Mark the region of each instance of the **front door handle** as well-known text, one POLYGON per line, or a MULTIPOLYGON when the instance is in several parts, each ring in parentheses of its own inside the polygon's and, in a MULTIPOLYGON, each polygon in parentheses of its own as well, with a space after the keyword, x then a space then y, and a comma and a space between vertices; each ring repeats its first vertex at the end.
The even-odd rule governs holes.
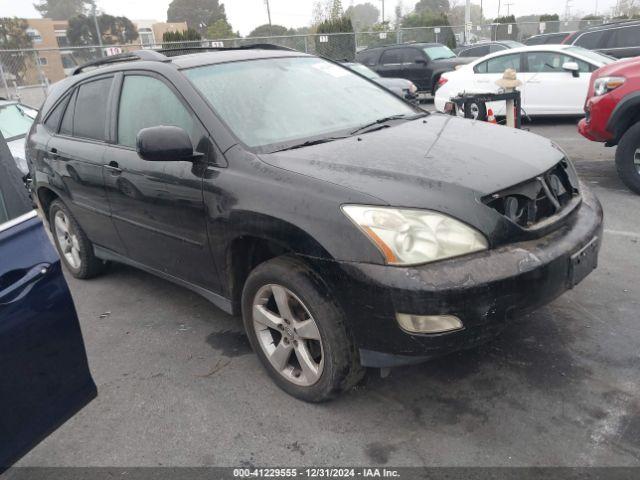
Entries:
POLYGON ((122 170, 119 166, 119 165, 116 161, 112 161, 108 163, 110 164, 104 165, 104 168, 110 171, 112 175, 117 176, 121 174, 122 170))
POLYGON ((42 263, 36 265, 28 270, 20 277, 12 281, 12 277, 18 276, 21 271, 10 271, 0 278, 0 284, 3 283, 2 280, 13 282, 0 292, 0 306, 5 306, 15 302, 26 296, 40 279, 46 275, 51 265, 47 263, 42 263))

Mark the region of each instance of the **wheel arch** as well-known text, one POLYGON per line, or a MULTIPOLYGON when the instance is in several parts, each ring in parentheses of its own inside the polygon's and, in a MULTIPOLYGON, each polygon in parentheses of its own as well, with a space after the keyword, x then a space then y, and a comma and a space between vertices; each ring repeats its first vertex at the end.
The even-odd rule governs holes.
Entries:
POLYGON ((48 186, 41 186, 36 189, 38 203, 40 206, 45 220, 48 224, 49 218, 49 213, 51 205, 54 201, 60 199, 61 197, 60 195, 48 186))
POLYGON ((265 261, 284 255, 294 255, 301 258, 308 257, 316 259, 334 260, 333 256, 316 240, 308 233, 295 226, 283 221, 275 221, 271 218, 269 228, 264 228, 260 231, 255 230, 237 233, 228 243, 223 260, 223 270, 222 275, 226 284, 228 297, 232 303, 233 311, 239 313, 242 291, 247 278, 252 270, 265 261))
POLYGON ((622 137, 633 124, 640 122, 640 92, 633 92, 622 99, 615 107, 606 125, 606 129, 614 135, 614 139, 608 144, 613 145, 617 145, 620 141, 622 137))

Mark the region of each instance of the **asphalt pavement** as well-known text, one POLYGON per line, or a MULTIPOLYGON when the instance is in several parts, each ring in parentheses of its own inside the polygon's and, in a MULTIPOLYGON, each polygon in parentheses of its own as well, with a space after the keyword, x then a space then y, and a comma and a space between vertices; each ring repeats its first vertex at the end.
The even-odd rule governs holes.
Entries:
POLYGON ((306 404, 283 393, 267 377, 250 348, 239 320, 221 312, 196 294, 132 268, 114 265, 105 276, 89 281, 68 280, 77 308, 99 397, 26 456, 19 466, 334 466, 338 465, 447 466, 579 466, 640 465, 640 234, 639 197, 629 192, 617 178, 613 161, 615 151, 579 137, 575 120, 538 120, 524 127, 555 140, 574 160, 583 180, 593 188, 605 208, 605 230, 599 268, 574 289, 541 310, 513 322, 500 338, 481 347, 416 366, 396 369, 386 379, 372 374, 366 383, 332 402, 319 405, 306 404))

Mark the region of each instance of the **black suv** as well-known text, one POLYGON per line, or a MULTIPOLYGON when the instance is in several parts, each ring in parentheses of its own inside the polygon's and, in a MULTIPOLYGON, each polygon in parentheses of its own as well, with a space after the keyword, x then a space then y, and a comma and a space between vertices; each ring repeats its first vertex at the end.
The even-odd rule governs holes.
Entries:
POLYGON ((437 43, 411 43, 372 48, 360 51, 356 55, 356 61, 369 67, 383 77, 403 78, 411 81, 417 86, 419 91, 434 94, 438 86, 438 80, 443 73, 454 70, 456 66, 472 62, 474 58, 460 58, 447 46, 437 43))
POLYGON ((241 314, 252 346, 275 383, 291 394, 308 401, 322 401, 360 381, 366 367, 388 367, 417 362, 482 342, 497 334, 511 317, 547 303, 582 280, 596 266, 603 211, 594 195, 581 183, 565 154, 547 139, 525 132, 423 111, 341 65, 309 55, 284 50, 240 49, 174 56, 148 51, 103 61, 115 62, 55 83, 28 136, 27 151, 34 196, 68 270, 79 279, 96 276, 109 260, 133 265, 199 293, 229 314, 241 314))
POLYGON ((578 31, 572 34, 561 43, 575 45, 591 50, 595 50, 616 58, 626 58, 640 56, 640 20, 624 21, 605 24, 578 31))

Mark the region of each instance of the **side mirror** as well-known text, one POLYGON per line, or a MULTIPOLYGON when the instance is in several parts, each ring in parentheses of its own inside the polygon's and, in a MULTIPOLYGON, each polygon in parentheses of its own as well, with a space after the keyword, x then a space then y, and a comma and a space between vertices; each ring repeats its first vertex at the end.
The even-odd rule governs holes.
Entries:
POLYGON ((155 126, 140 130, 137 135, 136 142, 136 149, 139 156, 143 159, 149 161, 190 161, 198 157, 200 154, 194 153, 193 145, 189 136, 185 130, 179 127, 173 126, 155 126))
POLYGON ((579 77, 579 66, 577 62, 565 62, 562 66, 563 70, 571 72, 574 77, 579 77))

